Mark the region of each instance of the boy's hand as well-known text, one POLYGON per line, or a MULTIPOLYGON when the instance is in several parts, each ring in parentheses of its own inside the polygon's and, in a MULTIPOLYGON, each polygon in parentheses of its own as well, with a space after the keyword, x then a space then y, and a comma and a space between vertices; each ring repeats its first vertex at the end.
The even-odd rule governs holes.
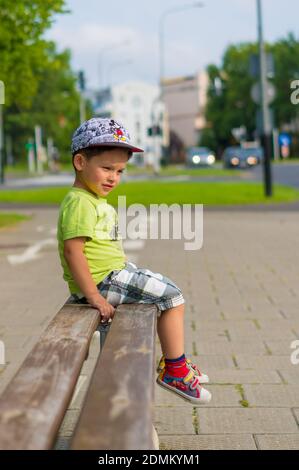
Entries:
POLYGON ((108 322, 108 320, 113 318, 115 313, 115 309, 112 305, 107 302, 105 298, 99 295, 96 295, 88 297, 87 298, 88 303, 99 311, 101 316, 101 323, 108 322))

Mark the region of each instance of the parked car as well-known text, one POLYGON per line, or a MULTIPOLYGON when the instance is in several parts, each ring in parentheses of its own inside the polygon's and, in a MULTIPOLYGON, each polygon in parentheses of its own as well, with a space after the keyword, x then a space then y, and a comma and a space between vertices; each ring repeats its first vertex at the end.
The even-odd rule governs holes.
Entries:
POLYGON ((215 162, 215 155, 213 151, 206 147, 190 147, 187 152, 186 163, 188 167, 208 166, 213 165, 215 162))
POLYGON ((255 166, 259 164, 263 161, 263 149, 260 147, 249 147, 245 148, 238 146, 230 147, 226 148, 222 156, 222 159, 224 168, 246 168, 255 166))

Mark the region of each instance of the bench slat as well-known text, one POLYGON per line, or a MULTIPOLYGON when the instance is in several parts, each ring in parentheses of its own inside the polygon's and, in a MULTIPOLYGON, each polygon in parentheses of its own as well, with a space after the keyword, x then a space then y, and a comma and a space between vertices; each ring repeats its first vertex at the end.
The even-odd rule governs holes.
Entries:
POLYGON ((83 363, 87 354, 91 338, 99 323, 99 314, 97 310, 86 306, 65 304, 52 321, 34 348, 29 354, 16 374, 5 390, 0 400, 0 449, 50 449, 53 445, 57 433, 74 390, 83 363))
POLYGON ((76 449, 106 450, 149 449, 154 449, 152 437, 152 409, 154 402, 154 374, 155 354, 156 320, 157 309, 156 305, 131 304, 118 307, 102 352, 98 359, 73 438, 71 448, 76 449))

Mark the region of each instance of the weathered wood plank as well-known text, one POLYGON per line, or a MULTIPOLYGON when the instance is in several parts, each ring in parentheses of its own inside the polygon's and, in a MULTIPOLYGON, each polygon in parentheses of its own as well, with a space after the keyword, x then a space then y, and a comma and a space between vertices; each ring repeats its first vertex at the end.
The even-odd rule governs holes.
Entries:
POLYGON ((108 450, 145 449, 153 449, 152 430, 152 409, 154 401, 154 376, 156 319, 157 309, 155 305, 131 304, 118 307, 103 349, 96 365, 71 445, 72 449, 108 450))
POLYGON ((53 444, 55 437, 73 393, 81 368, 87 354, 91 338, 99 323, 99 315, 98 311, 87 306, 66 304, 55 317, 39 340, 1 396, 0 401, 0 449, 50 449, 53 444))

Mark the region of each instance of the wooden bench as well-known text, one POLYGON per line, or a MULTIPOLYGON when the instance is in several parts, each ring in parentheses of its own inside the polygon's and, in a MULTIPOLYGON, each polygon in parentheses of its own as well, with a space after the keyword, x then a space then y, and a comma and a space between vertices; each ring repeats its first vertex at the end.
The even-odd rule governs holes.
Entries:
MULTIPOLYGON (((127 304, 118 307, 103 349, 98 358, 71 445, 71 449, 150 449, 154 449, 152 426, 152 408, 154 400, 154 374, 156 317, 157 309, 155 305, 127 304)), ((73 395, 82 366, 87 356, 92 336, 99 326, 99 313, 89 306, 66 303, 52 321, 4 391, 0 399, 0 449, 49 449, 53 448, 57 434, 73 395)))

